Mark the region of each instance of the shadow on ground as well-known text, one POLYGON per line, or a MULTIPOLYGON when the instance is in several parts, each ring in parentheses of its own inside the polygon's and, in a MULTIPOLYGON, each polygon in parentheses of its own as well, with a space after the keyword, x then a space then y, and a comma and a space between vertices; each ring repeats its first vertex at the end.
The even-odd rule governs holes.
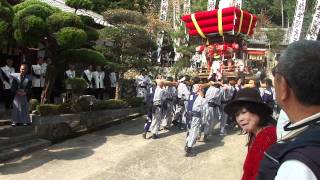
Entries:
POLYGON ((5 175, 12 174, 17 174, 26 172, 41 166, 51 161, 56 160, 73 160, 85 158, 90 156, 94 154, 94 149, 102 145, 107 141, 106 137, 93 134, 87 134, 87 135, 58 144, 47 149, 42 150, 25 157, 19 158, 0 164, 0 170, 1 174, 5 175))

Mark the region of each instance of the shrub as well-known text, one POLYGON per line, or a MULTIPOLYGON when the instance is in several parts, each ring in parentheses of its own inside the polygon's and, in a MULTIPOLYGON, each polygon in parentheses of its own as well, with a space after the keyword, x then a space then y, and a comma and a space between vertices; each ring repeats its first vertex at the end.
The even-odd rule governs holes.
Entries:
POLYGON ((35 109, 36 111, 37 106, 40 104, 38 100, 36 99, 30 99, 29 103, 30 105, 30 112, 34 111, 35 109))
POLYGON ((143 98, 139 97, 129 97, 125 99, 126 103, 127 101, 128 103, 131 107, 138 107, 142 105, 143 105, 143 98))
POLYGON ((73 93, 77 94, 81 94, 86 90, 87 86, 87 82, 82 78, 69 78, 65 80, 65 84, 67 87, 67 83, 69 85, 71 85, 73 93))
POLYGON ((122 100, 108 99, 110 100, 99 101, 93 105, 93 109, 95 110, 112 109, 117 109, 124 108, 128 107, 128 103, 126 101, 122 100))
POLYGON ((63 103, 59 105, 58 109, 59 113, 64 114, 72 113, 72 104, 70 103, 63 103))
POLYGON ((51 104, 42 104, 38 106, 37 105, 37 110, 40 114, 42 116, 54 115, 58 115, 59 113, 59 105, 51 104))

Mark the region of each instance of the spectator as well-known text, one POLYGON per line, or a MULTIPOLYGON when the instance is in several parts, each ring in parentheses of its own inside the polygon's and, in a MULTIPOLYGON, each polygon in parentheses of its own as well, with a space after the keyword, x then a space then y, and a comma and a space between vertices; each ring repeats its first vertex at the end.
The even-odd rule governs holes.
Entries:
POLYGON ((13 63, 13 60, 11 59, 7 59, 6 62, 6 66, 1 67, 0 70, 0 78, 3 84, 3 92, 2 96, 5 102, 5 109, 7 109, 7 110, 11 108, 11 106, 13 98, 11 92, 11 87, 13 79, 11 75, 11 74, 15 73, 15 69, 12 67, 13 63))
POLYGON ((320 51, 320 41, 315 41, 305 40, 291 43, 281 56, 278 64, 273 71, 275 82, 275 89, 277 96, 277 101, 289 117, 289 122, 283 129, 289 133, 281 138, 281 142, 270 147, 261 163, 258 179, 295 180, 313 180, 320 179, 320 101, 320 51))
POLYGON ((262 99, 259 94, 255 89, 249 88, 244 88, 238 92, 234 100, 233 100, 224 108, 225 112, 229 115, 234 116, 237 122, 242 129, 244 133, 248 134, 248 152, 244 163, 242 180, 253 180, 257 177, 260 162, 264 156, 264 152, 268 149, 270 145, 274 144, 276 141, 276 135, 275 120, 271 117, 272 111, 269 106, 263 103, 262 99))
POLYGON ((27 69, 28 69, 27 65, 23 64, 22 64, 20 68, 20 74, 17 74, 14 78, 12 84, 11 90, 14 95, 13 105, 12 116, 12 126, 21 125, 21 124, 26 125, 30 124, 29 109, 29 100, 31 91, 32 83, 31 77, 27 74, 27 69))

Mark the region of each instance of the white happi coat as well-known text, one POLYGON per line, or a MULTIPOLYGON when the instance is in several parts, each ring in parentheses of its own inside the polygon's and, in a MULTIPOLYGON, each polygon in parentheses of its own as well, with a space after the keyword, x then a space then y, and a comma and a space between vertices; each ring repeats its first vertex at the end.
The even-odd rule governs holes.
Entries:
POLYGON ((169 126, 171 126, 172 121, 174 116, 175 108, 174 103, 174 99, 176 99, 177 93, 177 91, 175 87, 167 86, 166 89, 166 93, 165 91, 166 97, 166 108, 163 113, 163 117, 162 124, 160 124, 164 127, 169 126))
POLYGON ((190 92, 186 84, 182 83, 179 83, 177 90, 177 95, 179 99, 184 100, 184 106, 178 105, 176 109, 176 114, 180 114, 182 117, 182 123, 186 124, 186 114, 187 104, 188 106, 187 100, 189 99, 190 93, 190 92))
POLYGON ((215 86, 210 86, 206 93, 205 97, 207 101, 207 102, 204 107, 205 111, 203 119, 204 129, 204 134, 209 135, 212 131, 214 124, 218 122, 219 120, 219 109, 221 106, 221 101, 223 97, 223 91, 221 88, 213 87, 215 86), (217 105, 216 107, 212 107, 207 103, 212 102, 213 102, 217 105))
POLYGON ((191 147, 195 144, 196 140, 197 137, 200 132, 200 130, 202 118, 204 114, 204 106, 206 103, 206 99, 198 95, 196 98, 192 107, 192 111, 195 112, 199 112, 201 115, 201 117, 197 117, 193 116, 192 117, 190 124, 190 128, 188 131, 188 135, 186 139, 186 143, 187 147, 191 147))
POLYGON ((83 75, 86 76, 86 77, 89 82, 87 82, 88 84, 87 88, 93 88, 92 79, 93 81, 93 72, 88 69, 86 70, 85 70, 83 75))
POLYGON ((40 76, 40 78, 38 77, 33 77, 32 82, 32 86, 35 87, 44 87, 45 80, 45 76, 47 69, 47 64, 45 63, 42 64, 32 65, 32 73, 35 75, 40 76))
POLYGON ((146 102, 147 89, 148 87, 151 83, 151 81, 149 77, 147 76, 149 75, 143 76, 141 75, 136 79, 135 84, 137 88, 136 91, 137 89, 137 97, 142 97, 146 102))
POLYGON ((109 75, 110 83, 110 87, 115 88, 116 87, 117 77, 115 72, 111 72, 109 75))
POLYGON ((96 89, 103 89, 105 88, 104 84, 105 72, 101 71, 96 71, 94 72, 93 73, 93 78, 95 82, 94 87, 96 89))
POLYGON ((71 69, 67 70, 65 73, 66 77, 67 78, 71 79, 76 77, 76 75, 75 70, 69 70, 71 69))
POLYGON ((1 67, 1 70, 6 77, 8 78, 9 82, 6 81, 4 77, 1 77, 2 75, 2 73, 0 74, 1 80, 2 80, 4 89, 11 89, 12 81, 13 81, 13 77, 11 76, 14 72, 15 74, 15 69, 12 67, 10 67, 6 65, 6 66, 1 67))
POLYGON ((161 107, 166 98, 166 92, 165 87, 163 87, 157 86, 155 90, 153 101, 154 111, 152 119, 152 124, 151 122, 150 130, 152 134, 156 134, 157 136, 160 126, 163 115, 162 111, 162 107, 161 107))

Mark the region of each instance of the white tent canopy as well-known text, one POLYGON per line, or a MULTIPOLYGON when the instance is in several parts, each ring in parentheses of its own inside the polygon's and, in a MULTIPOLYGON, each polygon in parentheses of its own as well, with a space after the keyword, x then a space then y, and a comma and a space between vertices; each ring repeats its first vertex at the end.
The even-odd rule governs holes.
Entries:
MULTIPOLYGON (((76 14, 81 15, 89 16, 89 17, 93 18, 96 23, 105 26, 111 26, 108 22, 104 20, 102 15, 96 13, 91 11, 79 9, 80 10, 77 10, 76 14)), ((46 3, 54 7, 61 9, 62 11, 69 12, 75 12, 75 9, 70 7, 66 5, 64 0, 39 0, 46 3)))

